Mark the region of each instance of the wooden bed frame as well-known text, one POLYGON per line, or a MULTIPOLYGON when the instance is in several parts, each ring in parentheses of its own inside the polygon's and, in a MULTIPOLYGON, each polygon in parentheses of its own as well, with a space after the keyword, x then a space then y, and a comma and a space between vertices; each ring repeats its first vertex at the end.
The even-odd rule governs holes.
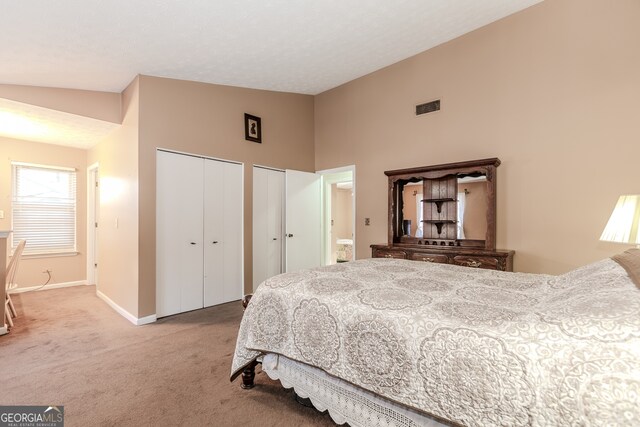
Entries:
MULTIPOLYGON (((255 376, 255 369, 259 361, 255 360, 245 367, 242 372, 242 381, 241 388, 246 389, 251 389, 255 386, 254 382, 255 376)), ((243 297, 242 302, 243 308, 245 311, 252 297, 252 294, 248 294, 243 297)))

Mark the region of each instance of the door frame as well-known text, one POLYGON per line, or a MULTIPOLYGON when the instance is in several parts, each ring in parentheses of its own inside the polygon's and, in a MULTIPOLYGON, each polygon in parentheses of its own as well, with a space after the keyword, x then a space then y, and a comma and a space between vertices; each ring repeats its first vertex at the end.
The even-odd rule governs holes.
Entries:
POLYGON ((327 265, 331 257, 331 246, 329 243, 331 238, 330 229, 331 208, 330 186, 335 183, 344 181, 343 175, 347 172, 351 172, 352 183, 353 187, 352 210, 353 249, 352 254, 352 261, 356 259, 356 166, 353 165, 334 168, 317 171, 316 173, 321 175, 321 188, 322 210, 321 224, 322 242, 322 265, 327 265))
POLYGON ((99 241, 98 240, 99 214, 100 203, 99 196, 99 162, 91 164, 87 169, 87 186, 86 233, 86 273, 87 285, 95 284, 98 290, 98 258, 97 253, 99 241))

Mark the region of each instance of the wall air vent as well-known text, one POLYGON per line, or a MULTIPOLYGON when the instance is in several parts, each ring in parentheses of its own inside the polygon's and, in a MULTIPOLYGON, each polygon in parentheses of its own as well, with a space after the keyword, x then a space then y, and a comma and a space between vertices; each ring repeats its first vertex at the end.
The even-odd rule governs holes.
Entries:
POLYGON ((416 106, 416 116, 422 115, 428 113, 434 112, 440 110, 440 99, 421 104, 416 106))

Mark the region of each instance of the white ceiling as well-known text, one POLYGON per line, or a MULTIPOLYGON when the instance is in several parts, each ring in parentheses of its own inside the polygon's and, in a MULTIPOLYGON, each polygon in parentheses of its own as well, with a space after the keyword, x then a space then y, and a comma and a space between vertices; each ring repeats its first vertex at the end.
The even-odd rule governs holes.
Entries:
POLYGON ((254 88, 310 94, 317 94, 411 56, 532 5, 541 0, 176 0, 5 0, 0 7, 0 84, 30 85, 121 92, 137 74, 142 74, 254 88))

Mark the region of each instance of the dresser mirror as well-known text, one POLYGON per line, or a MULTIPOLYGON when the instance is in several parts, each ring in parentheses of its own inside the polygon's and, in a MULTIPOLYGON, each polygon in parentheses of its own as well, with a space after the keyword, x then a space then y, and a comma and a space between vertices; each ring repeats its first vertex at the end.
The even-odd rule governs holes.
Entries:
POLYGON ((389 178, 389 244, 424 245, 443 247, 461 247, 495 249, 495 208, 496 168, 500 163, 498 158, 479 160, 384 172, 389 178))
MULTIPOLYGON (((485 174, 476 177, 472 176, 457 176, 456 213, 457 221, 456 240, 484 240, 487 232, 487 182, 485 174)), ((425 207, 429 208, 424 196, 424 179, 416 182, 408 182, 404 185, 402 193, 402 219, 403 223, 402 232, 402 237, 413 237, 420 239, 425 237, 424 229, 425 225, 423 221, 425 217, 424 213, 425 207)))
POLYGON ((384 172, 388 178, 388 243, 371 245, 372 257, 404 259, 422 262, 447 264, 504 271, 513 271, 514 250, 496 250, 496 168, 501 164, 498 158, 486 159, 388 171, 384 172))

